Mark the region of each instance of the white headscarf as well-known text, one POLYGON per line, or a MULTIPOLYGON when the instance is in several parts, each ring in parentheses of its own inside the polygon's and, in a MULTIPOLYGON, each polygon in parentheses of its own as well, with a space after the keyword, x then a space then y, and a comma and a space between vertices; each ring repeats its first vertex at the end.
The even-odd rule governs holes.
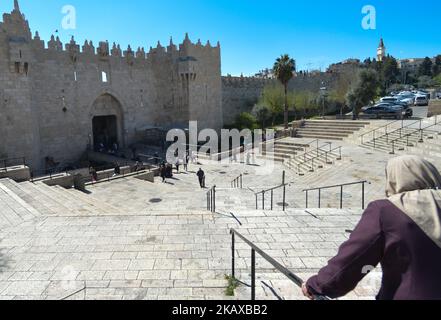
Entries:
POLYGON ((428 236, 441 248, 441 189, 441 175, 434 165, 427 161, 417 156, 402 156, 390 160, 387 166, 386 173, 387 181, 386 194, 390 201, 413 220, 424 232, 428 236))

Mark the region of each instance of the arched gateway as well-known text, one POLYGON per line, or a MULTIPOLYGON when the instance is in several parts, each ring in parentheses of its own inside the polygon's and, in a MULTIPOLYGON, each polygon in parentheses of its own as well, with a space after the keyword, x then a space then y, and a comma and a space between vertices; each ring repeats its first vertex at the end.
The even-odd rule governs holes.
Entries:
POLYGON ((101 144, 108 150, 116 143, 120 146, 123 146, 124 142, 123 135, 123 112, 121 104, 112 94, 103 94, 94 101, 91 111, 93 140, 93 145, 94 149, 98 149, 101 144))

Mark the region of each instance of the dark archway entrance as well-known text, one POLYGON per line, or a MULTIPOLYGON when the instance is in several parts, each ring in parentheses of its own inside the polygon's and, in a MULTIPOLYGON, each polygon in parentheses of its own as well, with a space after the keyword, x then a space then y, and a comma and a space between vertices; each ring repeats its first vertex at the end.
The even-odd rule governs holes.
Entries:
POLYGON ((121 104, 115 97, 109 94, 103 94, 96 99, 92 105, 90 117, 92 121, 92 139, 94 150, 99 151, 103 146, 107 151, 116 149, 113 146, 116 142, 118 150, 125 147, 124 124, 123 118, 124 116, 121 104))
POLYGON ((93 127, 93 131, 94 145, 97 152, 104 146, 105 150, 112 150, 115 143, 118 144, 118 136, 117 117, 113 115, 109 116, 98 116, 94 117, 92 121, 93 127))

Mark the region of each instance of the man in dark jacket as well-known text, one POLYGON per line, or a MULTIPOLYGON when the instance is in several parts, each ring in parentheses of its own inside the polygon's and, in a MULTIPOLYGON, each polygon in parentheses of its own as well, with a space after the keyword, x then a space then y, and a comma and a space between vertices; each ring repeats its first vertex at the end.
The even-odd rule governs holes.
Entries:
POLYGON ((198 180, 199 178, 199 183, 201 188, 205 188, 205 175, 204 171, 200 168, 198 172, 197 171, 198 180))

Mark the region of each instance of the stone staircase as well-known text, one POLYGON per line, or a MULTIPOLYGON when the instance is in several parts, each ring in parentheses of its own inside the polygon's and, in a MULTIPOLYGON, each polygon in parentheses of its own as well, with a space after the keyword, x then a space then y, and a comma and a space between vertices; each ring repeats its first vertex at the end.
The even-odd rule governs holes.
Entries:
POLYGON ((7 187, 7 185, 3 184, 4 178, 0 182, 0 230, 5 228, 12 227, 19 225, 25 222, 30 221, 41 216, 40 212, 31 206, 25 201, 18 196, 14 191, 7 187))
POLYGON ((302 127, 297 130, 296 137, 303 138, 312 138, 330 140, 342 140, 353 134, 354 132, 358 131, 367 126, 370 125, 370 122, 357 121, 319 120, 306 120, 302 127))
POLYGON ((301 153, 306 151, 310 146, 307 144, 298 143, 293 141, 289 139, 283 139, 275 142, 270 142, 265 145, 266 149, 262 152, 262 156, 258 156, 258 158, 268 158, 281 163, 301 153))
POLYGON ((314 172, 319 169, 323 169, 324 167, 331 166, 338 161, 342 160, 342 157, 338 150, 331 152, 326 152, 322 151, 305 153, 301 155, 291 158, 285 161, 285 166, 294 171, 297 175, 303 176, 307 173, 314 172))
POLYGON ((95 215, 111 215, 119 212, 120 210, 103 201, 91 198, 87 195, 79 191, 72 189, 65 189, 59 186, 49 186, 42 182, 31 183, 27 182, 18 183, 10 179, 0 179, 0 187, 3 191, 22 205, 26 205, 28 211, 34 212, 34 216, 53 216, 51 215, 62 216, 95 215))

